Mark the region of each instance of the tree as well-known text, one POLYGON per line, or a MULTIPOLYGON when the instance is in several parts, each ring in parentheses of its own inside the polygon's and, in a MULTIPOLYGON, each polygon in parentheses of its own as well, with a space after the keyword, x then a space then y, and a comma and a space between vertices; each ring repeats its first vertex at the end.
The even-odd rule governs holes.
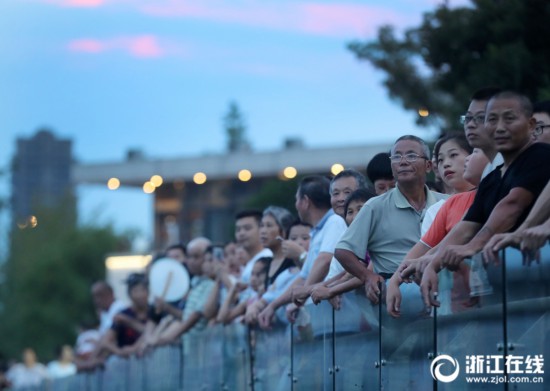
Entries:
POLYGON ((426 13, 420 26, 406 30, 402 38, 398 38, 393 27, 385 26, 379 29, 377 40, 367 42, 354 41, 347 46, 360 59, 366 60, 385 73, 384 84, 391 98, 398 100, 406 110, 418 111, 426 108, 417 119, 417 123, 423 126, 434 125, 439 126, 445 131, 458 128, 457 117, 463 114, 473 92, 481 87, 492 86, 521 91, 536 101, 550 98, 550 47, 546 41, 550 33, 550 3, 546 0, 472 0, 472 7, 449 8, 447 3, 437 7, 433 12, 426 13))
POLYGON ((73 224, 73 209, 61 207, 37 208, 37 226, 29 225, 22 229, 14 228, 10 238, 10 251, 6 262, 3 266, 5 279, 0 286, 0 336, 0 355, 8 357, 19 357, 22 349, 26 347, 34 348, 41 359, 52 358, 55 347, 61 344, 73 344, 76 336, 76 326, 82 320, 94 315, 90 291, 90 286, 95 280, 104 278, 105 274, 104 260, 107 253, 127 249, 127 243, 125 239, 114 234, 112 227, 77 226, 73 224))
POLYGON ((228 151, 232 152, 246 150, 250 150, 250 145, 246 137, 246 126, 244 118, 236 102, 230 102, 228 112, 223 118, 224 126, 227 137, 227 145, 228 151))
POLYGON ((246 207, 255 208, 262 210, 271 205, 279 206, 285 208, 297 216, 295 206, 295 195, 301 178, 295 178, 290 180, 270 179, 262 186, 261 190, 247 200, 246 207))

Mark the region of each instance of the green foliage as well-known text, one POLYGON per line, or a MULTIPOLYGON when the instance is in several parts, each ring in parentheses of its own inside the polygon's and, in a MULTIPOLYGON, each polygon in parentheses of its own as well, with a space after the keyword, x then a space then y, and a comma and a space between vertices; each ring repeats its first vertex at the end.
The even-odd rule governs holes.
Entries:
POLYGON ((271 205, 283 207, 287 209, 298 217, 295 207, 295 196, 300 179, 298 177, 290 180, 271 179, 264 184, 259 192, 258 192, 246 202, 246 207, 255 208, 262 210, 271 205))
POLYGON ((35 228, 14 229, 11 234, 9 256, 3 267, 4 283, 0 295, 0 355, 18 358, 25 347, 31 347, 36 350, 41 360, 51 359, 56 346, 67 343, 74 344, 78 323, 94 313, 90 293, 90 286, 95 280, 104 278, 105 271, 104 260, 107 253, 119 250, 124 243, 123 239, 114 234, 111 227, 75 226, 73 208, 61 208, 41 209, 36 213, 38 224, 35 228))
POLYGON ((421 25, 405 31, 403 37, 399 38, 391 25, 380 28, 377 39, 369 42, 351 42, 348 47, 358 58, 367 60, 376 68, 386 73, 384 83, 391 98, 398 100, 405 109, 417 112, 421 108, 427 108, 431 114, 427 117, 417 117, 417 124, 425 126, 431 125, 440 126, 444 132, 459 127, 457 119, 465 110, 473 92, 482 87, 493 86, 521 91, 535 101, 550 98, 550 46, 546 40, 550 35, 550 3, 546 0, 472 0, 472 7, 449 8, 445 2, 433 11, 425 14, 421 25))

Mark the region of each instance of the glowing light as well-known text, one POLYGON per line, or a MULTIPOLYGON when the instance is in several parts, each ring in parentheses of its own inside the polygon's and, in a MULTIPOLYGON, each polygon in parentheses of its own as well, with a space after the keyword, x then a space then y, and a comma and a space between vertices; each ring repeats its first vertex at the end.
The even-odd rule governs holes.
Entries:
POLYGON ((120 180, 117 178, 113 178, 115 177, 111 178, 110 178, 107 183, 107 187, 111 190, 115 190, 119 188, 120 186, 120 180))
POLYGON ((429 116, 429 110, 426 108, 421 108, 418 110, 418 114, 422 117, 426 117, 429 116))
POLYGON ((38 224, 37 216, 31 215, 28 220, 29 224, 29 225, 31 228, 35 228, 38 224))
POLYGON ((288 179, 296 178, 297 172, 296 168, 289 166, 283 169, 283 176, 288 179))
POLYGON ((200 185, 204 184, 207 180, 207 177, 205 173, 201 172, 197 172, 193 177, 193 182, 199 185, 200 185))
POLYGON ((145 182, 143 186, 143 191, 148 194, 153 193, 155 191, 155 187, 152 183, 148 181, 149 182, 145 182))
POLYGON ((152 258, 152 255, 128 255, 126 256, 113 256, 107 257, 105 262, 107 269, 112 270, 140 269, 144 268, 148 265, 152 258))
POLYGON ((238 176, 239 180, 245 182, 249 181, 252 177, 252 173, 248 170, 246 169, 244 169, 239 171, 238 176))
POLYGON ((333 175, 337 175, 339 173, 344 170, 344 166, 343 165, 339 163, 336 163, 331 166, 331 172, 333 175))
POLYGON ((151 182, 153 186, 158 187, 160 187, 163 183, 163 178, 159 175, 154 175, 150 178, 150 182, 151 182))

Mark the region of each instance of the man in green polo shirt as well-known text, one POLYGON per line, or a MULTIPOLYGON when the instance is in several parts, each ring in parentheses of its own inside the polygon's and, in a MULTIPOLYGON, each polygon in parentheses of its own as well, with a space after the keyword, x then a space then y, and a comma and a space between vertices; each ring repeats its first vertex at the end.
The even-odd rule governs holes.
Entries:
POLYGON ((346 270, 360 279, 365 283, 368 298, 377 305, 379 292, 378 281, 383 282, 391 277, 407 253, 420 239, 420 226, 427 208, 436 202, 447 197, 446 195, 431 191, 425 185, 426 175, 432 168, 429 149, 423 140, 415 136, 407 135, 399 138, 392 147, 390 159, 393 173, 397 184, 395 188, 380 196, 371 199, 365 204, 336 247, 335 256, 346 270), (368 250, 371 259, 373 270, 361 262, 368 250))

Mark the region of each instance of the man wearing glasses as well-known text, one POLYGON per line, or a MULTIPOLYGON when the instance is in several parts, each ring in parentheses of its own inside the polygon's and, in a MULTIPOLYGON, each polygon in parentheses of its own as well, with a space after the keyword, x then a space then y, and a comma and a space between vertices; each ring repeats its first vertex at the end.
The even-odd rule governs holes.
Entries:
POLYGON ((536 125, 534 134, 538 142, 542 142, 550 144, 550 100, 539 102, 534 105, 534 112, 533 116, 536 121, 536 125))
MULTIPOLYGON (((509 91, 500 93, 491 98, 487 107, 485 126, 494 139, 497 148, 503 155, 504 163, 488 175, 481 183, 473 203, 462 221, 454 227, 431 256, 430 264, 424 269, 421 285, 422 293, 427 305, 440 305, 434 297, 438 290, 438 280, 437 273, 444 267, 455 269, 464 259, 473 255, 482 249, 495 233, 508 232, 515 229, 523 222, 537 198, 550 178, 550 146, 542 143, 534 143, 532 137, 536 124, 533 114, 533 105, 524 95, 509 91)), ((406 277, 407 271, 403 271, 402 278, 406 277)))
MULTIPOLYGON (((392 147, 390 158, 393 175, 396 180, 396 187, 381 196, 370 199, 362 208, 353 222, 343 235, 336 247, 335 256, 346 270, 360 279, 365 283, 368 298, 374 303, 378 303, 379 288, 377 282, 383 282, 392 276, 407 253, 419 240, 421 222, 428 207, 447 196, 430 190, 425 186, 426 174, 431 171, 432 165, 428 147, 423 140, 415 136, 407 135, 399 138, 392 147), (360 261, 365 255, 368 249, 374 270, 367 269, 364 263, 360 261)), ((418 304, 422 304, 417 287, 416 294, 418 304)))
POLYGON ((482 179, 486 176, 498 166, 504 162, 501 154, 497 152, 495 144, 492 135, 486 130, 484 125, 485 119, 485 112, 489 99, 502 90, 490 87, 480 89, 475 92, 471 98, 471 102, 465 115, 461 116, 460 121, 463 124, 466 137, 471 147, 481 149, 488 159, 489 163, 482 174, 482 179))

